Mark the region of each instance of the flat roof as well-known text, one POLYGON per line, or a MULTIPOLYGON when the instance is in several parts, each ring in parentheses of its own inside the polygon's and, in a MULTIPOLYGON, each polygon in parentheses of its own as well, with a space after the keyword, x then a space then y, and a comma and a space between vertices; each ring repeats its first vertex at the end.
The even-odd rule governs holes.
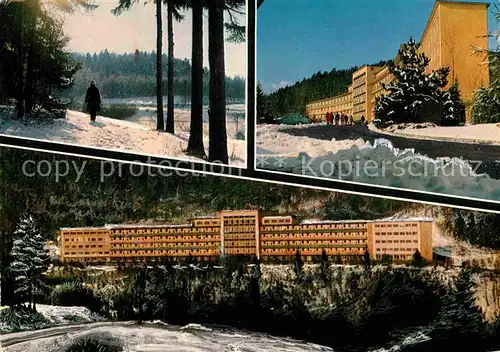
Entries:
POLYGON ((468 5, 477 4, 485 5, 488 7, 492 4, 488 2, 480 2, 466 1, 448 0, 436 0, 436 3, 445 3, 460 4, 464 4, 468 5))

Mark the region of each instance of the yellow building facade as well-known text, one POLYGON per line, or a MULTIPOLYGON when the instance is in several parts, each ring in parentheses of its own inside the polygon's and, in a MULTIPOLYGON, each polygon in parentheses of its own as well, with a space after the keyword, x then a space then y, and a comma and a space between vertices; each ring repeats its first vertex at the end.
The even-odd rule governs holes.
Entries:
MULTIPOLYGON (((489 85, 490 80, 486 54, 475 54, 473 48, 488 48, 488 24, 487 17, 489 3, 436 0, 430 16, 420 41, 420 50, 431 60, 426 73, 445 67, 450 67, 449 82, 447 88, 456 81, 459 82, 462 98, 466 102, 470 102, 475 91, 479 88, 489 85)), ((394 77, 389 71, 388 67, 365 66, 353 73, 352 83, 348 88, 348 92, 339 96, 312 102, 306 106, 305 114, 317 121, 324 121, 327 112, 352 114, 354 121, 360 121, 362 116, 369 122, 374 119, 375 98, 385 93, 382 83, 388 84, 394 81, 394 77), (339 107, 339 100, 345 97, 344 105, 339 107)))
POLYGON ((123 263, 139 261, 152 261, 161 262, 167 258, 178 259, 194 258, 198 261, 213 261, 221 255, 257 258, 263 261, 290 259, 298 249, 305 261, 312 261, 314 257, 320 257, 324 250, 329 257, 340 257, 345 260, 360 259, 367 249, 372 259, 381 259, 384 254, 402 261, 410 260, 417 249, 428 262, 432 261, 432 219, 406 219, 361 221, 308 221, 300 223, 291 216, 265 216, 258 211, 222 211, 218 217, 193 218, 190 223, 178 225, 130 224, 107 225, 102 227, 72 228, 61 228, 58 232, 61 262, 101 263, 123 263))

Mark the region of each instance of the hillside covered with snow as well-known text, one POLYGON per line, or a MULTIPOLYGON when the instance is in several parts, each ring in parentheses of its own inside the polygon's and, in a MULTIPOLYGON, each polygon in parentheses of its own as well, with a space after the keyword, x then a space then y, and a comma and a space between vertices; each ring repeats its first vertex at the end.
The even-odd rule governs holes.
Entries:
MULTIPOLYGON (((58 119, 48 122, 10 120, 7 116, 0 116, 0 133, 6 135, 44 140, 74 145, 80 145, 104 149, 188 160, 201 160, 185 155, 189 138, 189 112, 185 110, 176 110, 176 134, 160 133, 154 130, 146 117, 133 120, 121 120, 98 116, 96 122, 91 123, 88 114, 69 110, 66 119, 58 119)), ((230 164, 234 166, 245 166, 246 144, 245 140, 235 139, 238 131, 244 131, 244 127, 240 122, 239 126, 229 118, 227 123, 228 141, 228 151, 230 164)), ((204 144, 208 155, 208 123, 204 123, 204 144)))

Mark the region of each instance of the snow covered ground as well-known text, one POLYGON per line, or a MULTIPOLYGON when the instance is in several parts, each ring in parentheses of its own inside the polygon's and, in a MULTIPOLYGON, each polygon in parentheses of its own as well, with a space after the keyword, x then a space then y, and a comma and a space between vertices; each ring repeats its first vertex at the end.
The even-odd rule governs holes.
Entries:
POLYGON ((130 326, 124 326, 100 327, 82 332, 78 332, 59 337, 39 339, 14 345, 4 348, 5 352, 36 352, 63 351, 75 339, 93 336, 113 337, 114 341, 120 342, 125 351, 132 352, 167 352, 171 351, 180 352, 201 352, 212 351, 245 352, 299 352, 334 351, 330 348, 281 337, 275 337, 264 334, 253 333, 235 330, 214 330, 201 327, 197 329, 180 329, 166 325, 160 327, 150 326, 146 327, 130 326))
MULTIPOLYGON (((484 124, 450 127, 432 126, 424 128, 412 128, 412 126, 407 126, 398 130, 397 126, 393 126, 385 131, 397 135, 426 138, 439 139, 450 139, 467 142, 479 142, 495 144, 500 144, 500 124, 494 123, 490 124, 484 124)), ((371 129, 375 130, 374 126, 370 125, 371 129)), ((384 133, 384 131, 376 131, 384 133)))
MULTIPOLYGON (((153 122, 155 112, 143 107, 136 116, 127 120, 120 120, 98 116, 96 122, 90 123, 89 115, 81 112, 73 111, 68 111, 67 118, 44 123, 12 120, 5 117, 0 117, 0 134, 36 139, 115 150, 158 156, 190 160, 200 160, 185 155, 184 151, 187 147, 189 136, 189 126, 190 112, 186 110, 175 110, 176 128, 176 134, 159 133, 154 130, 156 126, 153 122)), ((245 166, 246 144, 245 140, 237 139, 236 135, 238 131, 245 136, 245 127, 244 120, 236 122, 235 118, 227 117, 228 151, 231 166, 245 166)), ((204 140, 206 152, 208 153, 208 123, 204 123, 204 140)))
POLYGON ((477 165, 472 165, 458 158, 432 159, 417 153, 412 149, 399 150, 387 139, 376 140, 373 145, 364 139, 353 140, 331 141, 291 135, 283 132, 288 129, 311 128, 308 126, 258 125, 257 130, 257 167, 279 171, 292 172, 306 176, 321 177, 371 184, 468 197, 500 200, 500 181, 483 174, 477 174, 475 170, 477 165))

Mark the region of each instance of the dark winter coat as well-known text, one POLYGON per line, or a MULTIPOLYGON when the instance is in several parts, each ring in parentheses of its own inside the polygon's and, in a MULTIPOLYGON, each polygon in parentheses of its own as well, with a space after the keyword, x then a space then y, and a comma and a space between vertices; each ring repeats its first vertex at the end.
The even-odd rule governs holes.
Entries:
POLYGON ((94 112, 100 111, 101 105, 101 98, 99 90, 95 85, 91 85, 87 90, 85 99, 85 103, 87 103, 87 111, 92 113, 92 112, 96 113, 94 112))

